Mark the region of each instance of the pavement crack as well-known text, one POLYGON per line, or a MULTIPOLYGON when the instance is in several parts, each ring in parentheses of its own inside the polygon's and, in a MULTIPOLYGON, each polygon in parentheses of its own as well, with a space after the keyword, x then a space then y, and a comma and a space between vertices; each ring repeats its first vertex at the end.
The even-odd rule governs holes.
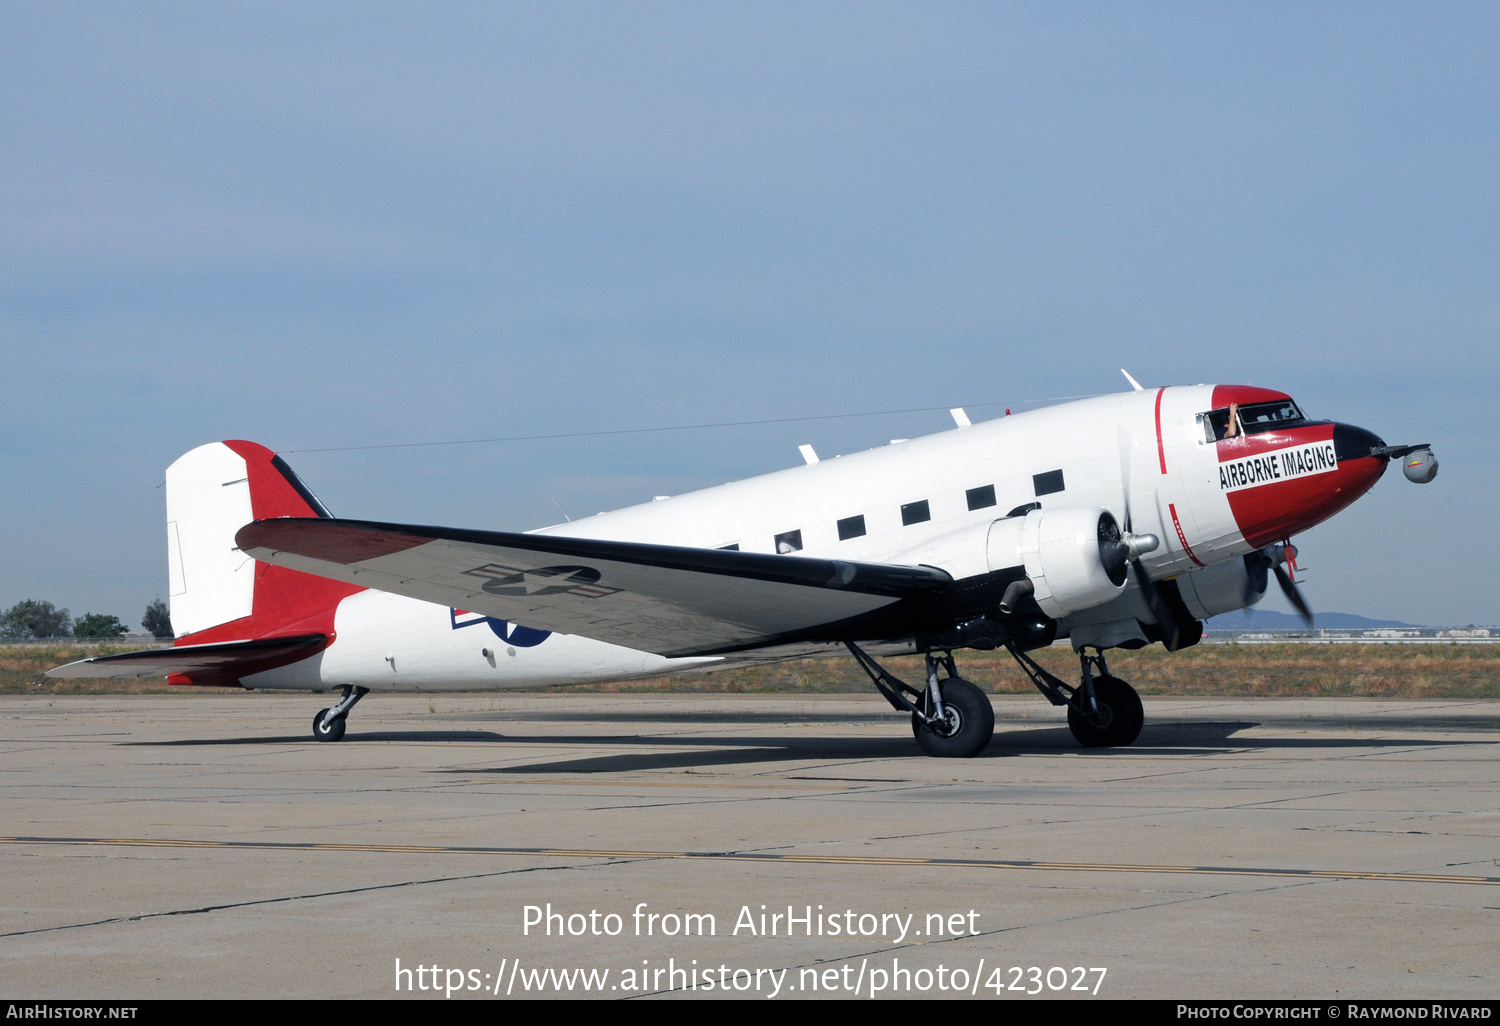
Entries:
POLYGON ((111 917, 88 922, 64 924, 34 929, 0 933, 0 938, 10 938, 114 924, 139 922, 151 919, 196 915, 259 906, 420 886, 431 884, 467 881, 536 872, 582 868, 583 863, 559 866, 545 865, 482 873, 424 879, 275 897, 181 909, 145 913, 137 915, 111 917))

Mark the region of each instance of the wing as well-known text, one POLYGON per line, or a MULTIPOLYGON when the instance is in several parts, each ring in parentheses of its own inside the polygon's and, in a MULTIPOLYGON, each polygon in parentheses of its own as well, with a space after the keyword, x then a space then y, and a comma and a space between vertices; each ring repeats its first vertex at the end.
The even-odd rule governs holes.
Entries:
POLYGON ((488 532, 331 519, 286 518, 254 522, 239 530, 235 541, 243 552, 265 562, 561 633, 575 634, 667 656, 709 654, 798 641, 839 640, 850 625, 903 602, 921 603, 943 594, 952 579, 934 568, 876 565, 788 556, 531 534, 488 532))
POLYGON ((312 634, 146 650, 84 659, 45 671, 48 676, 64 678, 115 679, 152 678, 181 675, 194 684, 235 684, 240 677, 291 663, 315 654, 326 646, 327 636, 312 634))

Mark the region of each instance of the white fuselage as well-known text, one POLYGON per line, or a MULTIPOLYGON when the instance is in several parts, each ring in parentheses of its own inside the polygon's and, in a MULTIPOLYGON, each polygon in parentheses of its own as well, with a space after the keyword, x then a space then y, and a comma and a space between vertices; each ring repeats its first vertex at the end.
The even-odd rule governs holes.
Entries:
MULTIPOLYGON (((1212 385, 1113 394, 999 419, 545 528, 537 533, 772 553, 875 563, 940 566, 957 578, 985 570, 971 539, 1016 508, 1039 502, 1045 507, 1103 507, 1134 532, 1155 534, 1162 544, 1145 558, 1153 577, 1178 575, 1183 600, 1199 618, 1245 605, 1244 588, 1226 561, 1250 551, 1218 480, 1218 459, 1197 418, 1211 407, 1212 385)), ((484 689, 575 683, 653 676, 716 663, 716 659, 670 659, 576 636, 546 635, 393 594, 365 590, 340 601, 331 645, 317 657, 245 678, 247 687, 331 688, 350 684, 375 690, 484 689)), ((1065 617, 1060 626, 1078 644, 1112 644, 1132 635, 1136 619, 1150 619, 1138 592, 1132 586, 1112 602, 1065 617)))

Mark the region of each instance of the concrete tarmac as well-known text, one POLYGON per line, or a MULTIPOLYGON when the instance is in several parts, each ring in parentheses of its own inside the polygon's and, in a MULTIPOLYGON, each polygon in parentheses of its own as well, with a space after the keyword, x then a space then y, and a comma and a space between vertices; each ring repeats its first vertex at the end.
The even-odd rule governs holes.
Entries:
POLYGON ((407 997, 429 1000, 569 995, 962 997, 1010 1000, 1116 998, 1495 998, 1500 992, 1500 702, 1146 698, 1147 729, 1129 750, 1082 751, 1041 697, 998 697, 995 742, 976 760, 934 760, 919 753, 906 722, 874 696, 566 695, 371 696, 355 709, 344 742, 318 745, 309 734, 320 696, 187 693, 175 696, 0 697, 0 974, 8 998, 407 997))

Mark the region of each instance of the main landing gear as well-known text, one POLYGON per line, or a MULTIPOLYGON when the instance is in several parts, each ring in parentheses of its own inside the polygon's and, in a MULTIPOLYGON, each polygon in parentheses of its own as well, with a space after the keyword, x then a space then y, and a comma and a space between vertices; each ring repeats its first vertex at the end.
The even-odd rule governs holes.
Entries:
MULTIPOLYGON (((911 712, 913 733, 923 751, 935 757, 973 757, 987 748, 993 734, 994 712, 988 697, 976 685, 959 677, 951 650, 934 650, 926 653, 927 687, 920 691, 895 677, 853 642, 845 642, 848 650, 894 709, 911 712)), ((1143 706, 1136 691, 1125 681, 1110 675, 1102 650, 1080 653, 1081 681, 1076 688, 1048 672, 1027 655, 1013 640, 1002 643, 1032 682, 1053 705, 1066 706, 1070 731, 1081 745, 1088 748, 1128 746, 1137 739, 1144 722, 1143 706)))
POLYGON ((993 734, 994 714, 989 698, 974 684, 959 677, 951 651, 926 653, 927 686, 921 692, 893 676, 853 642, 845 642, 848 649, 878 689, 897 710, 911 712, 913 734, 923 751, 935 757, 973 757, 987 748, 993 734), (946 675, 938 677, 940 667, 946 675))
POLYGON ((332 742, 340 740, 344 736, 346 716, 354 705, 369 692, 367 688, 346 685, 343 689, 341 701, 334 707, 320 710, 315 717, 313 723, 313 736, 317 741, 332 742))
POLYGON ((1142 704, 1136 691, 1125 681, 1109 675, 1103 652, 1097 649, 1093 655, 1081 652, 1081 685, 1075 688, 1048 672, 1017 647, 1013 641, 1006 641, 1005 647, 1032 682, 1054 705, 1067 705, 1069 729, 1083 747, 1124 747, 1135 741, 1143 727, 1144 715, 1142 704))

